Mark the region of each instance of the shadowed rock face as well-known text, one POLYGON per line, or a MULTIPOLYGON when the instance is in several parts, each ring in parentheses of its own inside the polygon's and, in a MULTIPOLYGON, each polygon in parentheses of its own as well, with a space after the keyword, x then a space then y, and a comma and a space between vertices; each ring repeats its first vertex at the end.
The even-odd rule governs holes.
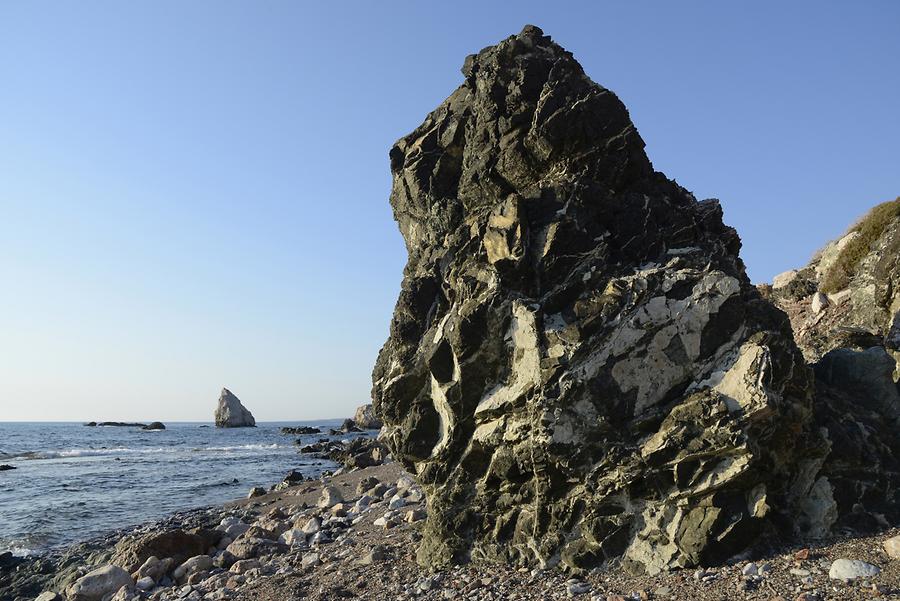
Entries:
POLYGON ((827 512, 835 528, 869 532, 900 523, 900 383, 900 208, 900 199, 876 205, 843 236, 825 246, 807 266, 777 276, 772 286, 762 286, 772 301, 790 316, 796 343, 815 370, 815 418, 829 442, 830 451, 824 461, 818 480, 827 486, 832 503, 827 512))
POLYGON ((373 374, 375 407, 385 424, 383 436, 394 456, 417 475, 428 496, 429 512, 418 559, 428 566, 469 559, 587 568, 616 556, 648 572, 722 559, 744 548, 772 519, 790 514, 802 529, 817 529, 824 518, 817 504, 804 513, 798 500, 813 488, 823 450, 821 442, 807 440, 810 420, 809 372, 795 348, 785 316, 761 299, 744 274, 738 235, 724 224, 717 201, 701 201, 653 169, 626 109, 614 94, 591 81, 570 54, 530 25, 519 34, 465 59, 465 82, 418 127, 391 149, 392 206, 409 254, 388 340, 378 358, 373 374))

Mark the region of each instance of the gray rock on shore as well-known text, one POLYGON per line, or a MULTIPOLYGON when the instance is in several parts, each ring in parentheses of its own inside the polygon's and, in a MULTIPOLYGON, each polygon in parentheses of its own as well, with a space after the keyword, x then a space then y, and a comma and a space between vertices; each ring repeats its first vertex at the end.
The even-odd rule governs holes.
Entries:
POLYGON ((69 601, 101 601, 106 597, 116 592, 124 586, 134 586, 135 582, 128 573, 120 567, 113 565, 108 565, 92 571, 77 580, 66 592, 69 601))
POLYGON ((215 413, 215 426, 221 428, 250 427, 256 427, 255 419, 252 414, 242 403, 239 398, 226 388, 223 387, 215 413))
POLYGON ((829 570, 829 578, 839 580, 847 581, 862 578, 870 578, 879 574, 881 570, 876 566, 860 560, 840 559, 836 559, 832 564, 829 570))
POLYGON ((357 427, 364 429, 380 429, 383 425, 382 421, 376 414, 371 403, 360 406, 356 409, 353 420, 357 427))

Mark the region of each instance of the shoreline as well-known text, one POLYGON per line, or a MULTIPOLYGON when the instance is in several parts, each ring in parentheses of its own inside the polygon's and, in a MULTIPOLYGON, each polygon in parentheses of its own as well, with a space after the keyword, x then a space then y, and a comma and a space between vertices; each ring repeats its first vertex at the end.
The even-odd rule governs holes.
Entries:
POLYGON ((55 555, 71 546, 100 538, 125 527, 136 527, 165 519, 173 514, 221 504, 243 496, 254 486, 268 487, 293 469, 308 477, 317 477, 323 472, 340 466, 321 453, 302 452, 301 442, 314 443, 325 438, 336 445, 357 436, 370 436, 374 433, 330 434, 330 429, 340 427, 341 420, 336 418, 317 424, 320 433, 296 437, 280 433, 281 423, 250 429, 215 431, 176 424, 166 431, 145 431, 116 427, 92 428, 70 422, 63 426, 9 427, 0 431, 0 465, 11 464, 14 470, 0 472, 0 555, 10 550, 16 557, 55 555))
POLYGON ((155 522, 117 530, 103 537, 73 545, 55 557, 31 559, 18 581, 9 582, 5 571, 0 576, 0 601, 38 598, 42 601, 87 597, 65 597, 66 588, 96 567, 140 560, 132 581, 110 598, 116 601, 193 599, 213 599, 289 601, 299 597, 321 601, 345 598, 437 599, 522 600, 582 598, 587 601, 622 601, 660 599, 722 600, 734 599, 822 601, 826 599, 863 600, 900 598, 900 567, 884 553, 880 543, 899 530, 863 537, 846 536, 819 541, 808 546, 781 544, 717 567, 673 571, 652 576, 627 574, 617 563, 578 576, 555 569, 542 570, 510 565, 465 564, 432 573, 416 565, 415 553, 427 507, 420 489, 397 463, 391 462, 303 481, 257 496, 177 513, 155 522), (143 555, 174 531, 209 537, 209 549, 169 564, 145 592, 136 587, 143 573, 154 573, 143 555), (861 559, 880 567, 880 575, 847 583, 827 577, 832 562, 838 558, 861 559))

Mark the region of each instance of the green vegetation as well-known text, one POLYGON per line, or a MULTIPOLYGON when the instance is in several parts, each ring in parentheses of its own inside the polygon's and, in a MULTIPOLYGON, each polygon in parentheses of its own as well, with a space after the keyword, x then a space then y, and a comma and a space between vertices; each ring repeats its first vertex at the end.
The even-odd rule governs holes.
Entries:
POLYGON ((847 233, 856 232, 860 235, 851 240, 841 251, 833 266, 823 278, 819 289, 825 293, 831 293, 839 291, 847 287, 855 274, 860 262, 871 250, 872 246, 882 235, 892 220, 900 218, 900 196, 897 199, 880 204, 872 209, 847 233))

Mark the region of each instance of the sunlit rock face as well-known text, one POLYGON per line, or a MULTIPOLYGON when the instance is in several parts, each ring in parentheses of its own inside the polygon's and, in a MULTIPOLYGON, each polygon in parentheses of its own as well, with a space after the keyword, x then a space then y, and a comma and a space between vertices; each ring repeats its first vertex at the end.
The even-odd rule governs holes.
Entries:
MULTIPOLYGON (((879 346, 885 348, 896 362, 900 362, 900 198, 875 206, 850 227, 846 234, 824 246, 806 266, 778 275, 772 285, 763 287, 771 300, 791 317, 796 342, 809 362, 816 363, 833 349, 844 348, 864 349, 879 346)), ((893 377, 900 382, 900 368, 893 377)))
POLYGON ((463 84, 391 151, 392 206, 409 255, 388 341, 380 353, 373 373, 375 408, 386 424, 382 435, 396 458, 415 474, 428 494, 429 512, 419 553, 420 563, 435 566, 468 559, 587 568, 614 557, 647 572, 720 560, 744 548, 769 525, 790 523, 805 531, 827 528, 833 516, 809 495, 828 495, 816 478, 825 447, 810 431, 810 374, 792 340, 786 316, 761 299, 743 271, 736 231, 724 225, 717 201, 701 201, 654 169, 626 109, 616 95, 591 81, 571 55, 531 25, 518 34, 465 59, 463 84))
POLYGON ((255 427, 256 423, 252 414, 230 390, 223 388, 214 414, 216 427, 223 428, 248 427, 255 427))

